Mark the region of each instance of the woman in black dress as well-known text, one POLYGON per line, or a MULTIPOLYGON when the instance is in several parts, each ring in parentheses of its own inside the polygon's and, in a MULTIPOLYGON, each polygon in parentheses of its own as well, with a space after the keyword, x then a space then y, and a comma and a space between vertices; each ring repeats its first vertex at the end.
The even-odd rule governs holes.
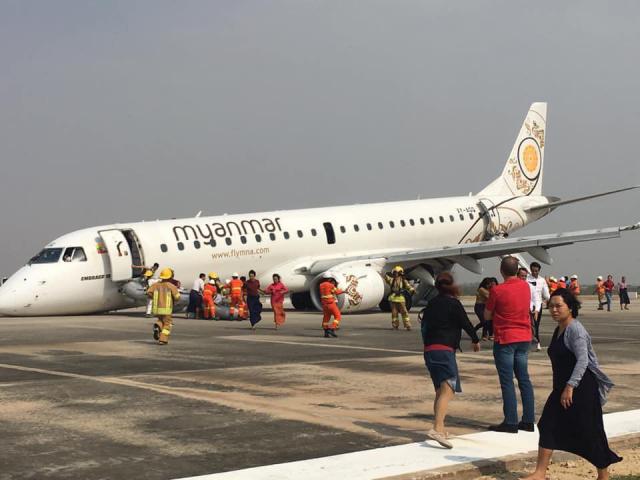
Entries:
POLYGON ((597 468, 599 480, 609 479, 608 466, 623 459, 609 449, 603 424, 602 405, 606 400, 606 395, 613 385, 606 375, 601 371, 592 348, 589 334, 579 321, 575 320, 578 314, 579 302, 567 289, 558 289, 550 296, 549 309, 552 317, 558 324, 548 348, 548 354, 551 360, 553 373, 553 389, 546 403, 538 425, 540 437, 536 471, 525 480, 544 480, 547 468, 554 450, 563 450, 583 457, 597 468))

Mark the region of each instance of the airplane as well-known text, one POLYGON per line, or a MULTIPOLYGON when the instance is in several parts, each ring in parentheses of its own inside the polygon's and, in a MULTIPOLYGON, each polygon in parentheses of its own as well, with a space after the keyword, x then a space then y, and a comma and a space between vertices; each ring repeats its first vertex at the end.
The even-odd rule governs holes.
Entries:
POLYGON ((86 314, 130 308, 144 303, 144 298, 127 295, 124 286, 142 276, 142 265, 155 263, 174 269, 176 278, 190 283, 200 272, 217 271, 222 279, 234 272, 257 271, 261 284, 269 284, 273 273, 279 273, 291 292, 291 300, 295 308, 321 307, 317 286, 325 272, 331 271, 346 294, 340 296, 339 307, 345 313, 388 307, 383 272, 391 266, 400 265, 419 288, 412 300, 433 295, 435 275, 457 265, 476 273, 482 273, 479 259, 525 253, 546 264, 552 263, 549 248, 588 241, 616 238, 626 231, 640 229, 640 222, 634 225, 515 238, 510 235, 563 205, 640 187, 636 186, 566 200, 542 195, 547 103, 540 102, 531 104, 501 175, 475 195, 369 204, 202 217, 104 225, 71 232, 52 241, 0 287, 0 314, 6 316, 36 316, 86 314))

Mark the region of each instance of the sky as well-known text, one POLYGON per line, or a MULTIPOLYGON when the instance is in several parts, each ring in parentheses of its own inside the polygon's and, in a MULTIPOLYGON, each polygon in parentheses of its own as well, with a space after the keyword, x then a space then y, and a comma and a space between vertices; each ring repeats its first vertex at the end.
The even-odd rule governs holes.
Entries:
MULTIPOLYGON (((603 2, 593 1, 547 2, 411 0, 172 1, 0 0, 0 193, 1 197, 0 275, 10 275, 51 240, 75 229, 119 222, 221 214, 461 195, 479 191, 500 174, 530 103, 548 101, 543 194, 568 198, 640 183, 637 140, 640 132, 640 67, 638 59, 640 3, 633 1, 603 2)), ((628 233, 625 238, 552 249, 555 262, 542 273, 577 274, 586 281, 601 273, 626 274, 630 282, 640 283, 640 233, 628 233)), ((640 190, 560 208, 520 233, 535 234, 632 224, 640 221, 640 190)), ((495 274, 497 262, 485 261, 487 274, 495 274)), ((461 280, 474 281, 479 277, 459 270, 461 280)))

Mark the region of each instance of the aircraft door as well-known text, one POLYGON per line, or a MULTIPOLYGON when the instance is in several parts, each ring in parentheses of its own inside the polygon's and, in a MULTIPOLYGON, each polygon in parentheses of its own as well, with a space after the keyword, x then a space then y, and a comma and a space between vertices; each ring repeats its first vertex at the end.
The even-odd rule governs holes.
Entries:
POLYGON ((103 240, 106 247, 111 266, 111 280, 118 281, 130 280, 132 277, 132 256, 129 245, 122 231, 118 230, 105 230, 98 232, 103 240))
POLYGON ((483 240, 488 240, 500 234, 500 218, 499 211, 495 204, 490 199, 481 199, 478 205, 483 220, 485 233, 483 240))

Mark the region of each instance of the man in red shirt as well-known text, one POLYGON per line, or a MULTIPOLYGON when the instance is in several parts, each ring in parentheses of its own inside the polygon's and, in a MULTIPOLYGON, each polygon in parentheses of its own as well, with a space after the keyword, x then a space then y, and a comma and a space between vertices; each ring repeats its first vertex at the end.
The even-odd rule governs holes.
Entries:
POLYGON ((504 257, 500 269, 505 282, 492 288, 485 309, 485 320, 492 320, 494 329, 494 342, 493 353, 502 391, 504 420, 501 424, 489 426, 490 430, 502 432, 516 433, 520 430, 534 431, 535 412, 533 387, 528 375, 528 351, 532 339, 530 315, 531 295, 530 287, 527 282, 517 278, 519 263, 515 257, 504 257), (523 405, 522 420, 518 423, 517 402, 513 380, 514 372, 517 379, 523 405))
POLYGON ((612 275, 608 275, 606 280, 603 284, 607 307, 607 311, 611 312, 611 307, 613 292, 613 290, 615 286, 612 275))

